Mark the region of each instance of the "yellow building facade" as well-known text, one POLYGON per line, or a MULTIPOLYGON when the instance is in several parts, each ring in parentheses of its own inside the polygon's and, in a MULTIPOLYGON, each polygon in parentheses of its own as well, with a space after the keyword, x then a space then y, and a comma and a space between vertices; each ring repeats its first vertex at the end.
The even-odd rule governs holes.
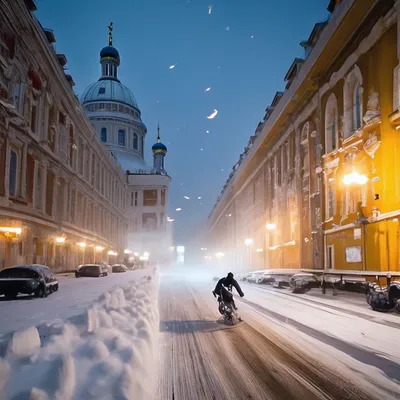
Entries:
POLYGON ((244 152, 235 166, 209 218, 210 246, 221 251, 226 250, 239 271, 267 268, 294 268, 364 270, 400 270, 400 76, 400 2, 392 0, 346 0, 330 2, 328 8, 332 14, 328 21, 316 24, 309 38, 301 43, 305 51, 304 59, 296 58, 285 76, 286 90, 277 93, 244 152))

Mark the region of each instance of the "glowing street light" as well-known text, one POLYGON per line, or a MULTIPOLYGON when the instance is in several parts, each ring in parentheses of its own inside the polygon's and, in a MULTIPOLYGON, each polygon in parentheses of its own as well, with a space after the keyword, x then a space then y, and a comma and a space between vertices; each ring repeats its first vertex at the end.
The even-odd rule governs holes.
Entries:
POLYGON ((217 252, 216 255, 217 258, 219 259, 224 257, 226 255, 222 252, 217 252))
POLYGON ((259 253, 263 252, 263 249, 262 248, 259 248, 255 251, 259 253))
POLYGON ((343 178, 343 183, 346 185, 354 184, 365 185, 368 180, 368 178, 364 175, 360 174, 357 172, 353 171, 352 173, 348 174, 346 174, 343 178))
POLYGON ((55 239, 56 243, 61 244, 65 242, 66 238, 62 236, 57 237, 55 239))
POLYGON ((108 255, 115 256, 119 255, 118 254, 117 252, 110 250, 109 252, 108 250, 108 255))
POLYGON ((266 225, 266 229, 269 230, 275 230, 276 228, 276 224, 271 223, 267 223, 266 225))
POLYGON ((178 212, 182 210, 182 208, 176 208, 177 213, 178 212))
POLYGON ((79 242, 75 244, 78 244, 76 245, 82 248, 85 248, 86 247, 86 243, 84 242, 79 242))
POLYGON ((133 252, 131 250, 127 249, 125 249, 124 252, 124 254, 130 254, 133 252))
POLYGON ((244 242, 245 244, 245 245, 249 247, 250 246, 253 244, 253 239, 249 238, 247 238, 247 240, 246 238, 244 242))
POLYGON ((0 227, 0 232, 9 233, 14 233, 18 235, 21 234, 22 230, 21 228, 9 227, 0 227))
POLYGON ((99 251, 100 252, 104 250, 104 247, 100 246, 95 246, 96 251, 99 251))
POLYGON ((207 251, 207 248, 201 248, 201 251, 207 251))

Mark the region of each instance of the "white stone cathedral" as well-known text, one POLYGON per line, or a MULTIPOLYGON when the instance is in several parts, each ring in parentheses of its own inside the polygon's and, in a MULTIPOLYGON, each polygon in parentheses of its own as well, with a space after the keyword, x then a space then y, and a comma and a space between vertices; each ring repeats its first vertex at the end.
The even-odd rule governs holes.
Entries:
POLYGON ((109 45, 103 48, 100 53, 101 75, 98 81, 88 86, 81 96, 81 101, 89 119, 102 141, 116 159, 125 172, 129 196, 126 209, 127 217, 129 222, 128 231, 127 250, 139 254, 149 253, 151 261, 166 260, 172 244, 172 228, 167 219, 168 193, 169 184, 171 180, 164 167, 164 160, 167 153, 167 147, 161 143, 159 126, 157 141, 152 148, 154 161, 152 167, 147 167, 144 159, 145 139, 147 129, 141 118, 141 112, 132 91, 118 80, 118 68, 120 64, 119 52, 112 44, 112 24, 110 24, 109 45))

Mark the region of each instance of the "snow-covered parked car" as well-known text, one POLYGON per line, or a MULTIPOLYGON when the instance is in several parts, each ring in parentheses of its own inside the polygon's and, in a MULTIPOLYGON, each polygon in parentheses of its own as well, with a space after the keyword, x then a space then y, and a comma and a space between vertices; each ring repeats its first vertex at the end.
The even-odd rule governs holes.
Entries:
POLYGON ((310 273, 297 273, 299 274, 295 274, 290 278, 289 283, 293 293, 304 293, 308 291, 312 288, 318 288, 320 285, 318 278, 314 275, 310 273))
POLYGON ((75 276, 76 278, 81 277, 97 277, 108 276, 109 272, 107 266, 104 264, 83 264, 78 266, 75 272, 75 276))
POLYGON ((6 298, 15 299, 20 293, 22 294, 33 295, 37 297, 45 297, 49 294, 58 290, 59 286, 58 282, 49 267, 36 264, 28 265, 15 266, 1 270, 0 273, 0 295, 4 295, 6 298))
POLYGON ((120 273, 127 272, 128 270, 128 268, 123 264, 116 264, 112 265, 112 273, 120 273))

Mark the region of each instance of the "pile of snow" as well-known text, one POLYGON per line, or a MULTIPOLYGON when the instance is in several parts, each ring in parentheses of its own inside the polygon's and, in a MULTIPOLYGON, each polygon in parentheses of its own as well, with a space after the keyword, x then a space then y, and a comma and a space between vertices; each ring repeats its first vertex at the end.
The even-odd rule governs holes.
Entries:
MULTIPOLYGON (((157 372, 159 319, 157 301, 157 279, 147 277, 138 283, 132 282, 123 287, 118 287, 102 295, 89 307, 79 323, 73 324, 60 321, 47 326, 47 337, 41 341, 37 328, 31 327, 24 331, 15 333, 9 343, 6 355, 0 362, 0 397, 8 399, 20 398, 35 400, 58 399, 149 399, 154 398, 157 372)), ((43 327, 38 329, 43 332, 43 327)))

